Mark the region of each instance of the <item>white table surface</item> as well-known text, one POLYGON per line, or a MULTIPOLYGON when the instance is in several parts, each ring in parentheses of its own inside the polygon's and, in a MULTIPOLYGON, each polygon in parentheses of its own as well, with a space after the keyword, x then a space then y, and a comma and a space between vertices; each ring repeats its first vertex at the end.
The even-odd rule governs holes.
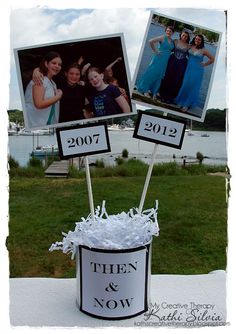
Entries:
POLYGON ((31 278, 16 278, 10 279, 10 320, 12 326, 30 326, 39 327, 44 326, 67 327, 107 327, 112 326, 117 327, 124 326, 129 327, 146 325, 147 322, 153 322, 155 326, 160 325, 160 317, 165 317, 164 322, 165 327, 169 322, 174 321, 179 325, 182 320, 186 323, 186 318, 191 316, 191 311, 196 315, 201 317, 200 324, 207 321, 210 322, 220 318, 222 322, 226 322, 226 276, 224 271, 217 271, 214 273, 203 275, 151 275, 151 306, 155 305, 160 308, 156 316, 152 316, 146 321, 144 314, 125 320, 102 320, 91 317, 79 311, 76 305, 76 279, 31 278), (179 320, 175 321, 174 317, 179 316, 179 320), (207 315, 211 318, 206 320, 207 315), (198 309, 198 311, 192 311, 194 309, 198 309), (169 315, 169 320, 165 319, 169 315), (203 314, 207 309, 207 313, 203 314))

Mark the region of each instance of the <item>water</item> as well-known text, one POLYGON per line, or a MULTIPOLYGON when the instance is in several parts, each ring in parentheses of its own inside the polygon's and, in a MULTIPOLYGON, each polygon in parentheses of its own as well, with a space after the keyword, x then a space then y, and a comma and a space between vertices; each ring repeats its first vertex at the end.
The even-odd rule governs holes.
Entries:
MULTIPOLYGON (((227 165, 226 136, 225 132, 220 132, 192 131, 193 136, 189 136, 186 132, 183 142, 182 149, 180 150, 161 145, 158 146, 156 163, 173 161, 173 154, 177 162, 182 162, 182 157, 186 156, 191 159, 196 159, 196 152, 201 152, 204 156, 208 157, 203 160, 203 163, 220 165, 219 164, 227 165), (205 134, 209 135, 209 137, 201 137, 205 134)), ((100 154, 89 156, 89 161, 94 162, 98 159, 103 159, 106 165, 115 165, 115 159, 122 154, 123 149, 127 149, 129 153, 129 158, 137 158, 149 163, 155 144, 133 138, 133 131, 118 130, 116 131, 109 131, 109 138, 111 146, 111 153, 100 154)), ((57 140, 55 135, 46 136, 48 135, 35 137, 31 136, 22 136, 9 136, 9 154, 18 161, 21 166, 26 166, 33 148, 37 145, 57 145, 57 140)))
POLYGON ((56 135, 46 135, 36 136, 26 135, 28 136, 20 135, 12 135, 14 136, 9 136, 9 153, 13 158, 19 162, 20 166, 26 166, 28 162, 31 157, 32 150, 37 147, 36 146, 40 145, 44 146, 49 145, 53 145, 57 146, 57 140, 56 135))

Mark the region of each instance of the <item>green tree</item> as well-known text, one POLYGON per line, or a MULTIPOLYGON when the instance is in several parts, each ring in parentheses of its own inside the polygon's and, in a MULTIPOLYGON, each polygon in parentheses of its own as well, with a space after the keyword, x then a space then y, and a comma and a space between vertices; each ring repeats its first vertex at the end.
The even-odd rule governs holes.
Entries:
POLYGON ((14 110, 8 110, 8 113, 9 121, 12 122, 22 125, 24 124, 23 111, 16 109, 12 109, 14 110))

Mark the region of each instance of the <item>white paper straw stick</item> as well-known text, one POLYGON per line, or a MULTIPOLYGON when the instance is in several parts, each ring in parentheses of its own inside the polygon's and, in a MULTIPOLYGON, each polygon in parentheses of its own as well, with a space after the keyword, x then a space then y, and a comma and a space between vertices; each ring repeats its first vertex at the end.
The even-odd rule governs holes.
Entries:
POLYGON ((145 199, 149 183, 151 176, 154 163, 154 162, 156 155, 158 145, 156 144, 155 143, 153 152, 152 154, 151 163, 150 163, 146 178, 142 194, 139 206, 139 215, 142 212, 145 199))
POLYGON ((88 158, 89 157, 85 156, 85 164, 86 178, 88 191, 89 201, 91 216, 94 221, 94 206, 92 190, 91 181, 90 172, 89 167, 88 158))

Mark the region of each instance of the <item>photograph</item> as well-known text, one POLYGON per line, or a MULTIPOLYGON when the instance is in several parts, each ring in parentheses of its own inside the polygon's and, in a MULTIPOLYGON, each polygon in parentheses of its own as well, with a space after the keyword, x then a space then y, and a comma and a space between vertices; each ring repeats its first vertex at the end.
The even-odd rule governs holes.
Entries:
POLYGON ((217 57, 221 34, 220 33, 203 27, 194 25, 188 22, 180 21, 175 18, 161 15, 157 13, 151 12, 147 28, 135 74, 132 87, 132 100, 142 105, 186 118, 196 120, 203 122, 205 118, 206 110, 212 84, 214 69, 217 61, 217 57))
POLYGON ((25 125, 26 129, 54 128, 69 123, 84 123, 90 121, 95 121, 102 119, 111 118, 129 115, 132 111, 130 98, 129 77, 126 53, 122 34, 95 37, 88 39, 70 41, 54 44, 49 44, 17 49, 14 50, 18 79, 21 95, 25 125))
POLYGON ((231 68, 228 53, 233 44, 228 42, 228 36, 234 36, 229 29, 231 10, 213 8, 187 0, 187 7, 167 8, 165 2, 137 5, 133 8, 106 8, 83 8, 80 2, 56 2, 56 8, 50 8, 47 1, 44 6, 33 6, 31 0, 28 8, 23 8, 21 3, 11 10, 10 20, 5 24, 4 35, 9 40, 2 57, 9 51, 9 76, 5 74, 6 61, 2 61, 3 84, 10 93, 2 90, 2 99, 7 101, 2 107, 2 137, 7 141, 1 157, 3 169, 1 175, 6 178, 1 183, 6 198, 1 210, 3 225, 3 254, 5 265, 3 302, 6 321, 11 328, 61 328, 65 331, 76 328, 82 331, 99 328, 128 328, 132 331, 137 329, 158 328, 161 332, 167 328, 181 329, 194 328, 204 330, 230 329, 233 316, 232 290, 227 284, 231 279, 231 246, 230 237, 231 221, 230 217, 232 170, 231 159, 227 144, 234 123, 229 116, 234 113, 228 105, 229 81, 227 67, 231 68), (150 80, 149 64, 154 50, 162 54, 153 61, 155 75, 151 85, 145 88, 145 75, 150 80), (188 107, 182 98, 185 83, 189 97, 196 96, 197 106, 188 107), (203 58, 203 68, 197 66, 198 56, 203 58), (196 46, 201 40, 203 35, 204 48, 196 46), (10 21, 11 35, 6 31, 10 21), (163 48, 168 48, 167 58, 163 48), (122 112, 117 111, 119 103, 122 112), (26 102, 30 105, 27 113, 26 102))

